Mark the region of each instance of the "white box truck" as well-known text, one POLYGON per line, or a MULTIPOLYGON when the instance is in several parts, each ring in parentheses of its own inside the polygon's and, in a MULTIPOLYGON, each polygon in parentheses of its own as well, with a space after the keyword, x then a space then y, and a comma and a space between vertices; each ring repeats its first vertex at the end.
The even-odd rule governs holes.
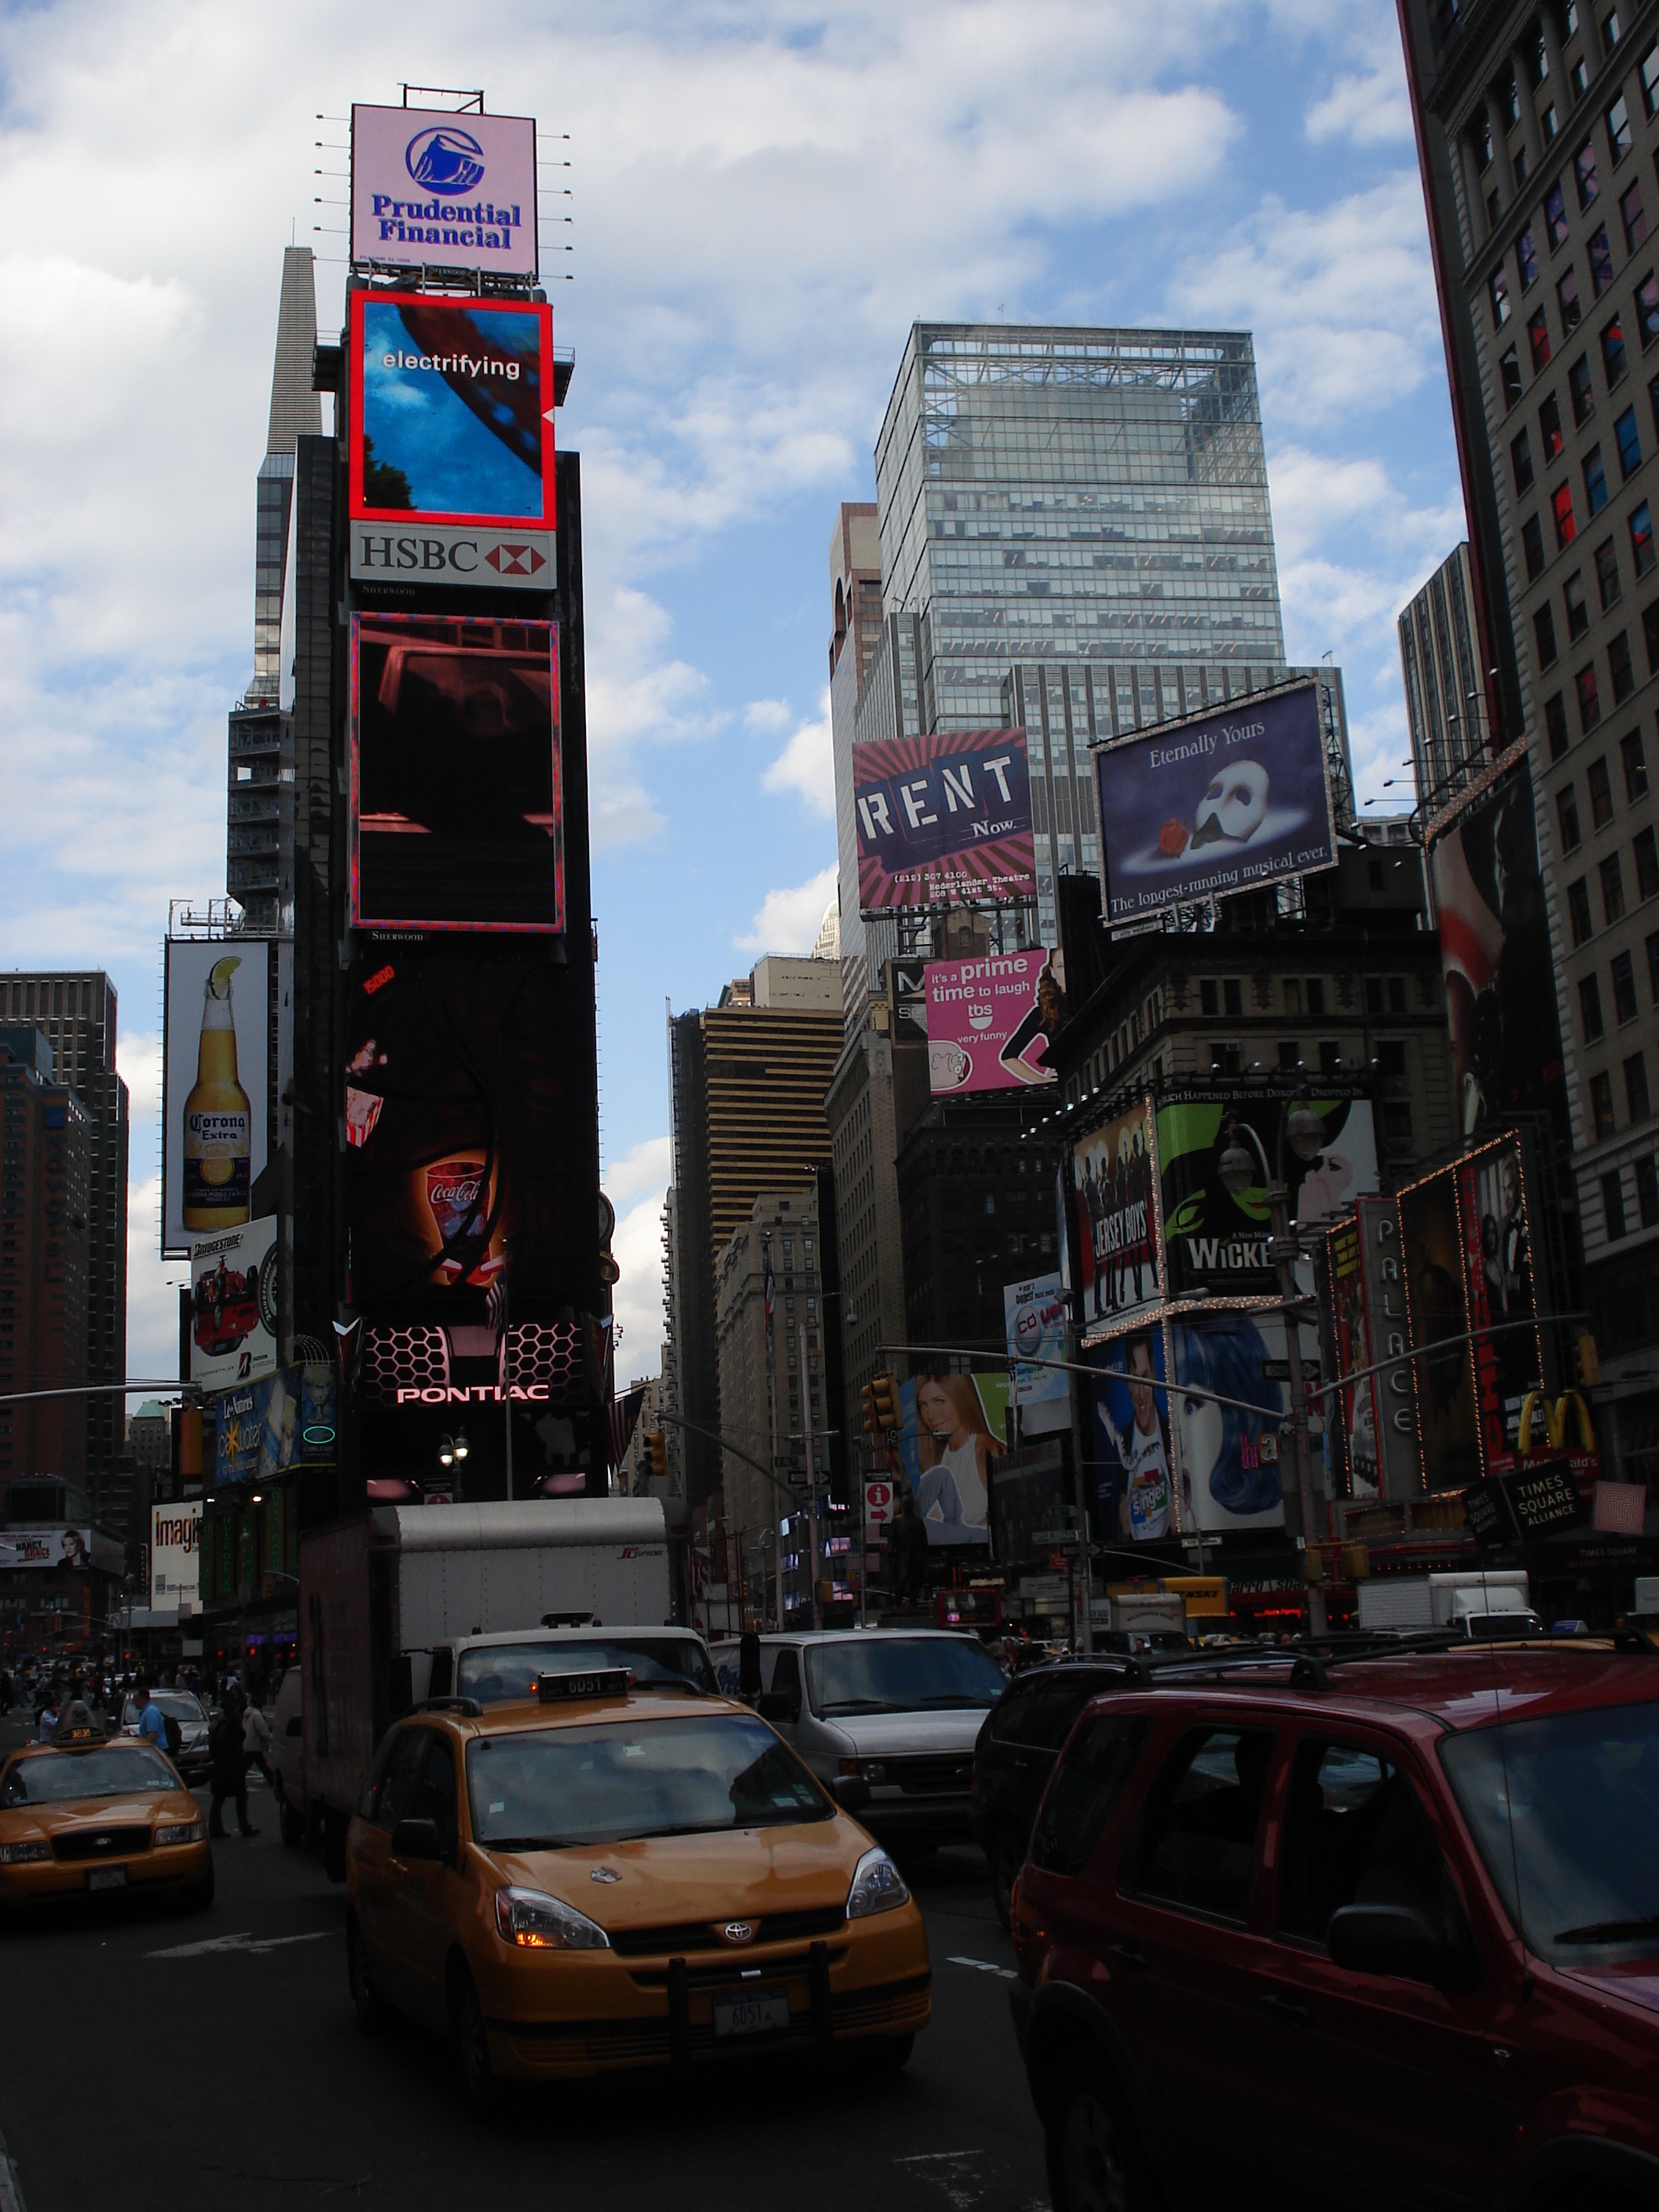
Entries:
POLYGON ((1543 1625, 1530 1606, 1528 1577, 1523 1570, 1462 1571, 1364 1580, 1358 1585, 1358 1625, 1361 1630, 1431 1631, 1448 1627, 1469 1636, 1498 1633, 1541 1632, 1543 1625))
POLYGON ((433 1648, 471 1636, 550 1627, 659 1626, 672 1621, 667 1534, 660 1499, 627 1498, 383 1507, 301 1538, 299 1629, 305 1818, 320 1821, 329 1870, 343 1872, 343 1834, 386 1727, 425 1695, 433 1648))

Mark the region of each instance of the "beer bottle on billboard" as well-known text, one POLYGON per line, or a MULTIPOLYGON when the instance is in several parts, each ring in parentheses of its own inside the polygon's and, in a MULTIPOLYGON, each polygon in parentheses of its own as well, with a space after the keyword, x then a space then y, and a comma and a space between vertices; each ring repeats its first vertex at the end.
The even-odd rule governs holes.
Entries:
POLYGON ((216 963, 206 980, 199 1040, 197 1083, 185 1101, 183 1121, 182 1225, 187 1232, 198 1233, 246 1224, 251 1215, 252 1105, 238 1079, 237 1048, 232 1000, 232 975, 241 962, 228 956, 216 963))

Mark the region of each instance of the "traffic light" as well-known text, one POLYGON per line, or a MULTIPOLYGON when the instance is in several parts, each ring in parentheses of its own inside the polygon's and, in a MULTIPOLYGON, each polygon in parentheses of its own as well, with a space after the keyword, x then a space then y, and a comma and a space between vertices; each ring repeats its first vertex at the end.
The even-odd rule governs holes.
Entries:
POLYGON ((1582 1387, 1590 1389, 1600 1387, 1599 1351, 1594 1335, 1588 1333, 1578 1337, 1577 1347, 1577 1379, 1582 1387))
POLYGON ((862 1419, 863 1433, 874 1434, 879 1426, 877 1416, 875 1389, 872 1383, 866 1383, 861 1389, 862 1419))
POLYGON ((665 1479, 667 1474, 666 1439, 665 1431, 654 1431, 647 1433, 645 1438, 648 1474, 654 1479, 665 1479))
POLYGON ((870 1386, 873 1395, 877 1428, 881 1431, 896 1430, 902 1425, 898 1400, 898 1383, 896 1376, 889 1371, 877 1374, 870 1386))

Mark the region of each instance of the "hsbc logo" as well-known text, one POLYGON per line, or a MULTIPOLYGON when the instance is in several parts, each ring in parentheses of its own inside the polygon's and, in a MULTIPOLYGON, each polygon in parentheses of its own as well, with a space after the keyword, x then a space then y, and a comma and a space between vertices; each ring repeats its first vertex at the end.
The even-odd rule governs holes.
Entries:
POLYGON ((351 529, 349 572, 354 580, 469 584, 480 588, 507 587, 544 592, 552 590, 554 543, 552 532, 505 533, 436 525, 404 532, 357 521, 351 529))

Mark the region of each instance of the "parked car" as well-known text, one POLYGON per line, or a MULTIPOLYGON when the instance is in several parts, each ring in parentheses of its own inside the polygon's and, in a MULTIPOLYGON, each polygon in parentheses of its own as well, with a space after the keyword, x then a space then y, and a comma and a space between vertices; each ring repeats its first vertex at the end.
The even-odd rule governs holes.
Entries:
POLYGON ((1628 2211, 1659 2202, 1659 1922, 1650 1839, 1659 1829, 1659 1656, 1581 1638, 1551 1647, 1473 1646, 1236 1664, 1207 1656, 1092 1700, 1073 1729, 1044 1796, 1013 1899, 1015 2025, 1045 2134, 1054 2212, 1154 2203, 1266 2201, 1628 2211))
POLYGON ((1120 1661, 1060 1662, 1026 1669, 1010 1684, 980 1729, 975 1748, 971 1796, 975 1833, 986 1854, 995 1907, 1005 1929, 1009 1929, 1012 1884, 1026 1856, 1033 1822, 1053 1767, 1082 1707, 1098 1693, 1122 1687, 1133 1671, 1120 1661))
MULTIPOLYGON (((200 1700, 189 1692, 161 1690, 151 1693, 163 1715, 178 1722, 181 1741, 173 1759, 185 1778, 198 1778, 208 1771, 211 1760, 209 1745, 210 1717, 200 1700)), ((139 1734, 140 1710, 132 1698, 127 1696, 123 1704, 119 1731, 124 1736, 135 1737, 139 1734)))
MULTIPOLYGON (((761 1692, 756 1706, 827 1786, 855 1776, 869 1785, 870 1796, 859 1817, 877 1839, 896 1851, 916 1854, 973 1838, 972 1786, 975 1741, 986 1714, 1002 1693, 1006 1678, 975 1636, 922 1628, 771 1633, 760 1637, 761 1692)), ((712 1653, 723 1685, 737 1686, 738 1644, 715 1644, 712 1653)))

